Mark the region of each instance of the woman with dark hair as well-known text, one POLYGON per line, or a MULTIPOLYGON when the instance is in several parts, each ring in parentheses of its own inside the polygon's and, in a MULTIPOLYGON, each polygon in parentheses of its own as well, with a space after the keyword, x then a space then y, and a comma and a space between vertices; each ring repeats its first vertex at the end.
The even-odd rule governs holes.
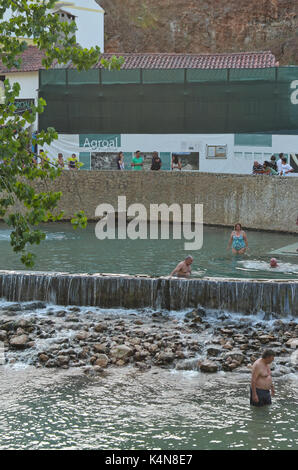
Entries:
POLYGON ((151 168, 151 170, 160 170, 162 165, 162 162, 157 152, 153 152, 151 168))
POLYGON ((117 164, 118 170, 124 170, 124 156, 122 151, 121 150, 118 154, 117 159, 117 164))
POLYGON ((177 169, 181 170, 182 166, 178 156, 179 155, 173 154, 172 157, 171 169, 174 170, 172 169, 177 169))
POLYGON ((242 229, 242 227, 240 223, 235 224, 235 225, 230 237, 227 249, 230 249, 231 244, 232 246, 232 253, 235 254, 244 254, 246 250, 248 247, 248 243, 246 234, 242 229))

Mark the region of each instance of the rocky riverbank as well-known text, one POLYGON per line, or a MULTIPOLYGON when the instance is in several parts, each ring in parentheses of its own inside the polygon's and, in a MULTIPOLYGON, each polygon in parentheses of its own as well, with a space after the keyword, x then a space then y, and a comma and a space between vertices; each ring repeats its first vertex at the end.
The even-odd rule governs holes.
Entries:
POLYGON ((103 374, 106 368, 132 366, 142 371, 155 366, 180 370, 197 370, 208 373, 220 371, 234 371, 249 372, 251 364, 257 359, 265 348, 274 349, 276 356, 273 367, 275 376, 298 372, 298 323, 287 319, 259 320, 255 317, 231 315, 224 312, 210 312, 200 308, 175 316, 165 312, 151 312, 147 310, 129 311, 106 311, 96 308, 67 307, 63 308, 48 306, 42 302, 3 304, 0 308, 0 341, 4 346, 4 362, 11 365, 19 363, 48 368, 63 368, 82 367, 85 373, 90 375, 103 374))

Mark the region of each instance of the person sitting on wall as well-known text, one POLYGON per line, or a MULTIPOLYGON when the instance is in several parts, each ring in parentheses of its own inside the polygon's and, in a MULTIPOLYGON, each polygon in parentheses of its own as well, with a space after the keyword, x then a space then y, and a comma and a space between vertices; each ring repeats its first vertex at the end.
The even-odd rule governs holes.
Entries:
POLYGON ((265 160, 263 164, 264 174, 273 175, 278 175, 277 169, 276 171, 273 167, 272 167, 270 162, 266 161, 265 160))
POLYGON ((252 174, 256 175, 257 174, 263 174, 265 173, 263 165, 256 161, 254 161, 253 169, 252 174))
POLYGON ((68 160, 68 168, 71 170, 76 170, 81 166, 79 162, 75 153, 73 153, 71 157, 68 160))
POLYGON ((270 159, 270 163, 271 167, 277 172, 278 175, 278 170, 277 166, 276 159, 275 155, 272 155, 270 159))
POLYGON ((132 165, 133 169, 137 171, 142 170, 143 166, 143 159, 139 150, 138 149, 135 153, 135 157, 132 160, 131 167, 132 165))
POLYGON ((173 170, 176 169, 181 170, 182 168, 181 161, 179 159, 178 155, 173 154, 172 157, 171 169, 173 170))
POLYGON ((56 161, 55 162, 56 166, 59 168, 64 169, 65 167, 64 158, 63 160, 63 155, 62 153, 58 153, 58 157, 56 161))
POLYGON ((117 158, 117 166, 118 170, 124 170, 124 156, 122 151, 118 153, 117 158))
POLYGON ((294 170, 287 162, 287 158, 285 157, 282 158, 282 163, 281 168, 280 175, 284 175, 284 176, 292 172, 294 172, 294 170))
POLYGON ((277 162, 277 168, 278 174, 281 174, 282 158, 285 156, 283 155, 285 154, 281 153, 279 154, 279 158, 277 162))
POLYGON ((160 170, 162 165, 162 162, 157 152, 153 152, 151 168, 151 170, 160 170))
POLYGON ((48 163, 49 163, 49 159, 43 149, 40 149, 39 155, 40 161, 40 167, 43 168, 44 168, 45 164, 48 163))

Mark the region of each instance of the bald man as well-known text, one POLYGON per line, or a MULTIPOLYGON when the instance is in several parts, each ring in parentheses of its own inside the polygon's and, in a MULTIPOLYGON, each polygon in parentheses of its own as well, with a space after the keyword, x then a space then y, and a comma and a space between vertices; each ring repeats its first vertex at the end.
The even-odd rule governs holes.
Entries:
POLYGON ((170 275, 170 277, 174 276, 179 277, 186 277, 186 278, 190 277, 191 273, 191 265, 193 261, 192 255, 191 257, 190 255, 186 257, 184 261, 180 262, 172 272, 170 275))

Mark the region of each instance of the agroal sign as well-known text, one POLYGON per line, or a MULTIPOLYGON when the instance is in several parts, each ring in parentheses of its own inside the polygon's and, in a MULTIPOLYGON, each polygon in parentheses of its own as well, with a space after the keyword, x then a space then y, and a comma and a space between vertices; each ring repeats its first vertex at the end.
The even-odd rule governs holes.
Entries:
POLYGON ((79 134, 79 142, 80 148, 89 151, 97 152, 105 150, 105 151, 109 150, 113 150, 117 149, 121 147, 121 134, 79 134))

